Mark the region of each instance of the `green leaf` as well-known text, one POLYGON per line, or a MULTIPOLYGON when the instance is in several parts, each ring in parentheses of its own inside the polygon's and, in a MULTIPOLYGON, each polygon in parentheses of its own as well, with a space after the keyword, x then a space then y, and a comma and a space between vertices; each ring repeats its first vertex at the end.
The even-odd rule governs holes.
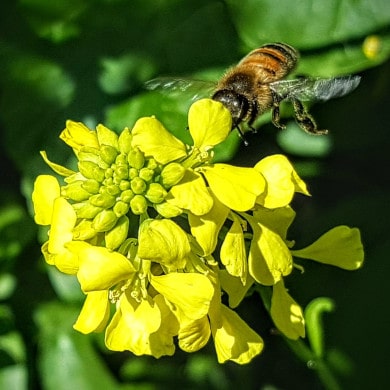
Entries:
POLYGON ((227 0, 226 2, 237 31, 247 48, 255 48, 266 42, 286 42, 299 48, 312 49, 363 37, 388 26, 390 22, 390 8, 387 0, 330 0, 326 1, 310 0, 243 0, 239 2, 235 0, 227 0))
MULTIPOLYGON (((8 261, 19 255, 27 243, 32 239, 34 231, 34 226, 21 205, 13 204, 5 204, 0 210, 0 261, 8 261), (23 230, 23 235, 19 234, 23 230)), ((12 280, 7 280, 7 289, 8 293, 12 293, 12 280)), ((2 290, 1 293, 6 293, 6 290, 2 290)), ((1 287, 4 288, 5 284, 1 287)))
POLYGON ((101 63, 102 70, 99 79, 99 83, 104 92, 110 94, 114 94, 123 93, 131 90, 152 77, 155 71, 153 63, 148 59, 139 54, 130 53, 123 56, 115 58, 102 58, 101 63))
POLYGON ((22 364, 14 365, 2 368, 0 371, 0 388, 5 389, 9 389, 28 390, 28 384, 27 367, 22 364))
POLYGON ((41 306, 36 315, 36 322, 39 329, 39 360, 38 362, 40 374, 43 382, 42 385, 46 390, 62 390, 75 389, 92 390, 101 389, 114 390, 122 388, 111 375, 96 351, 92 346, 90 338, 80 334, 73 330, 72 326, 77 316, 77 310, 55 303, 45 305, 41 306))
POLYGON ((86 10, 88 7, 88 2, 76 0, 58 0, 51 2, 43 0, 21 0, 20 2, 29 23, 37 35, 57 43, 63 42, 79 34, 80 30, 77 21, 86 10))

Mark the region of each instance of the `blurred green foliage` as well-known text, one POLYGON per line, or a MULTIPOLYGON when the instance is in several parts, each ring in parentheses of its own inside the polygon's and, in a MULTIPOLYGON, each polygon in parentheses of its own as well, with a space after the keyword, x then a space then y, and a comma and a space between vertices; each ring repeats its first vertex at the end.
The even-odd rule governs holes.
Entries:
MULTIPOLYGON (((379 388, 386 378, 387 334, 390 323, 387 311, 389 291, 386 275, 389 270, 390 241, 387 235, 389 220, 389 120, 388 116, 390 77, 390 3, 386 0, 296 0, 157 0, 18 0, 3 0, 0 5, 0 109, 2 181, 0 199, 0 389, 163 389, 171 387, 225 389, 238 387, 251 389, 280 388, 322 389, 315 369, 300 362, 279 337, 270 334, 271 322, 255 295, 249 298, 239 313, 266 338, 266 351, 249 366, 217 365, 211 346, 199 353, 188 356, 178 351, 175 357, 158 359, 106 352, 100 337, 87 337, 77 333, 71 328, 83 300, 74 281, 44 267, 37 238, 46 233, 37 231, 31 216, 30 194, 35 177, 47 170, 38 153, 44 149, 61 164, 71 159, 69 150, 59 141, 58 136, 68 118, 85 122, 92 127, 101 122, 116 130, 132 126, 139 116, 155 115, 176 135, 187 141, 186 112, 192 100, 183 96, 165 96, 143 90, 145 80, 161 75, 217 77, 249 51, 267 42, 284 41, 301 50, 301 61, 295 73, 326 77, 352 73, 363 74, 361 86, 351 96, 311 108, 318 122, 331 130, 330 137, 314 138, 298 133, 292 123, 285 132, 278 132, 268 123, 269 115, 259 119, 259 134, 248 135, 249 147, 242 147, 235 132, 218 151, 218 158, 249 166, 269 153, 282 152, 287 154, 307 181, 314 197, 295 201, 298 214, 293 230, 298 246, 305 244, 332 226, 343 223, 361 228, 367 254, 366 265, 356 274, 305 263, 306 273, 289 279, 289 287, 302 305, 319 296, 330 296, 335 303, 335 310, 325 317, 325 348, 321 343, 321 351, 336 370, 343 388, 379 388)), ((288 117, 289 109, 287 105, 282 112, 288 117)))

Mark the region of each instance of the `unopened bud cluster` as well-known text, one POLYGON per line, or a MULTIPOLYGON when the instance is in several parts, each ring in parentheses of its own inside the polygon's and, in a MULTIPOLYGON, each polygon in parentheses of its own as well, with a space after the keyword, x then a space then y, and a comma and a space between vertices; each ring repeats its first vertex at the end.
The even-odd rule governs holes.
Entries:
POLYGON ((119 142, 119 149, 109 145, 101 145, 99 149, 85 146, 81 147, 77 155, 79 172, 66 178, 67 185, 61 187, 61 195, 73 201, 73 206, 79 221, 73 232, 74 240, 87 240, 93 238, 99 233, 105 233, 106 246, 115 250, 127 237, 129 223, 128 212, 138 216, 146 213, 148 207, 152 207, 163 216, 169 218, 180 214, 182 210, 164 201, 170 188, 181 180, 186 169, 177 162, 172 162, 164 166, 158 163, 152 158, 145 158, 144 153, 138 149, 130 146, 130 138, 125 146, 119 142))

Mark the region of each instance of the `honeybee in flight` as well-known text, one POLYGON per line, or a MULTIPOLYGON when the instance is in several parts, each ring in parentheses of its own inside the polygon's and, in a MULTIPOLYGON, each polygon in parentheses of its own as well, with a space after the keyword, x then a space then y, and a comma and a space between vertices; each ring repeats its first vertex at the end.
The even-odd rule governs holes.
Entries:
MULTIPOLYGON (((360 76, 347 76, 332 78, 309 78, 303 77, 290 80, 282 80, 296 67, 300 54, 292 47, 284 43, 270 43, 262 46, 252 51, 241 60, 238 64, 227 71, 217 83, 181 78, 174 78, 162 77, 151 80, 146 83, 146 88, 152 90, 181 91, 199 91, 208 89, 212 91, 211 98, 222 103, 231 113, 233 121, 233 128, 237 128, 241 136, 243 135, 239 125, 244 122, 254 131, 253 124, 257 117, 270 110, 272 114, 272 123, 280 129, 286 126, 280 122, 280 103, 285 100, 291 102, 294 110, 295 118, 299 126, 305 131, 312 134, 326 134, 327 130, 318 129, 316 123, 301 101, 325 101, 332 98, 343 96, 356 88, 360 81, 360 76)), ((200 97, 198 93, 193 98, 200 97)))

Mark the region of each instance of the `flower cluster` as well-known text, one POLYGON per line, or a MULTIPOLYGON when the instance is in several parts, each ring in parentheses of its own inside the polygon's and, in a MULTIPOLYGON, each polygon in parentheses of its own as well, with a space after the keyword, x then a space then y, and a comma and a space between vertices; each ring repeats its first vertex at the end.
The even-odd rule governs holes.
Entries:
POLYGON ((108 348, 115 351, 130 351, 137 355, 147 354, 156 357, 174 354, 176 340, 179 347, 186 352, 194 352, 205 346, 212 336, 219 363, 230 360, 240 364, 247 363, 263 350, 263 340, 233 309, 238 306, 253 285, 268 286, 272 291, 270 314, 277 328, 288 338, 296 339, 305 335, 304 317, 301 309, 284 287, 284 279, 297 267, 292 257, 306 258, 352 270, 360 267, 363 261, 363 253, 358 230, 342 226, 333 229, 308 247, 296 250, 287 238, 287 230, 296 215, 290 205, 295 192, 309 195, 306 187, 284 155, 272 155, 261 160, 253 168, 239 167, 213 162, 213 148, 228 136, 232 125, 230 113, 220 103, 207 99, 194 102, 189 111, 188 123, 193 145, 186 145, 169 133, 155 117, 140 118, 131 130, 125 128, 120 135, 99 124, 94 132, 83 124, 69 121, 60 138, 73 149, 78 161, 78 172, 51 162, 43 151, 42 156, 55 173, 63 177, 62 185, 53 175, 41 175, 36 180, 33 195, 36 224, 50 226, 48 239, 41 248, 47 263, 68 274, 76 275, 86 299, 74 328, 85 334, 105 330, 105 341, 108 348))

